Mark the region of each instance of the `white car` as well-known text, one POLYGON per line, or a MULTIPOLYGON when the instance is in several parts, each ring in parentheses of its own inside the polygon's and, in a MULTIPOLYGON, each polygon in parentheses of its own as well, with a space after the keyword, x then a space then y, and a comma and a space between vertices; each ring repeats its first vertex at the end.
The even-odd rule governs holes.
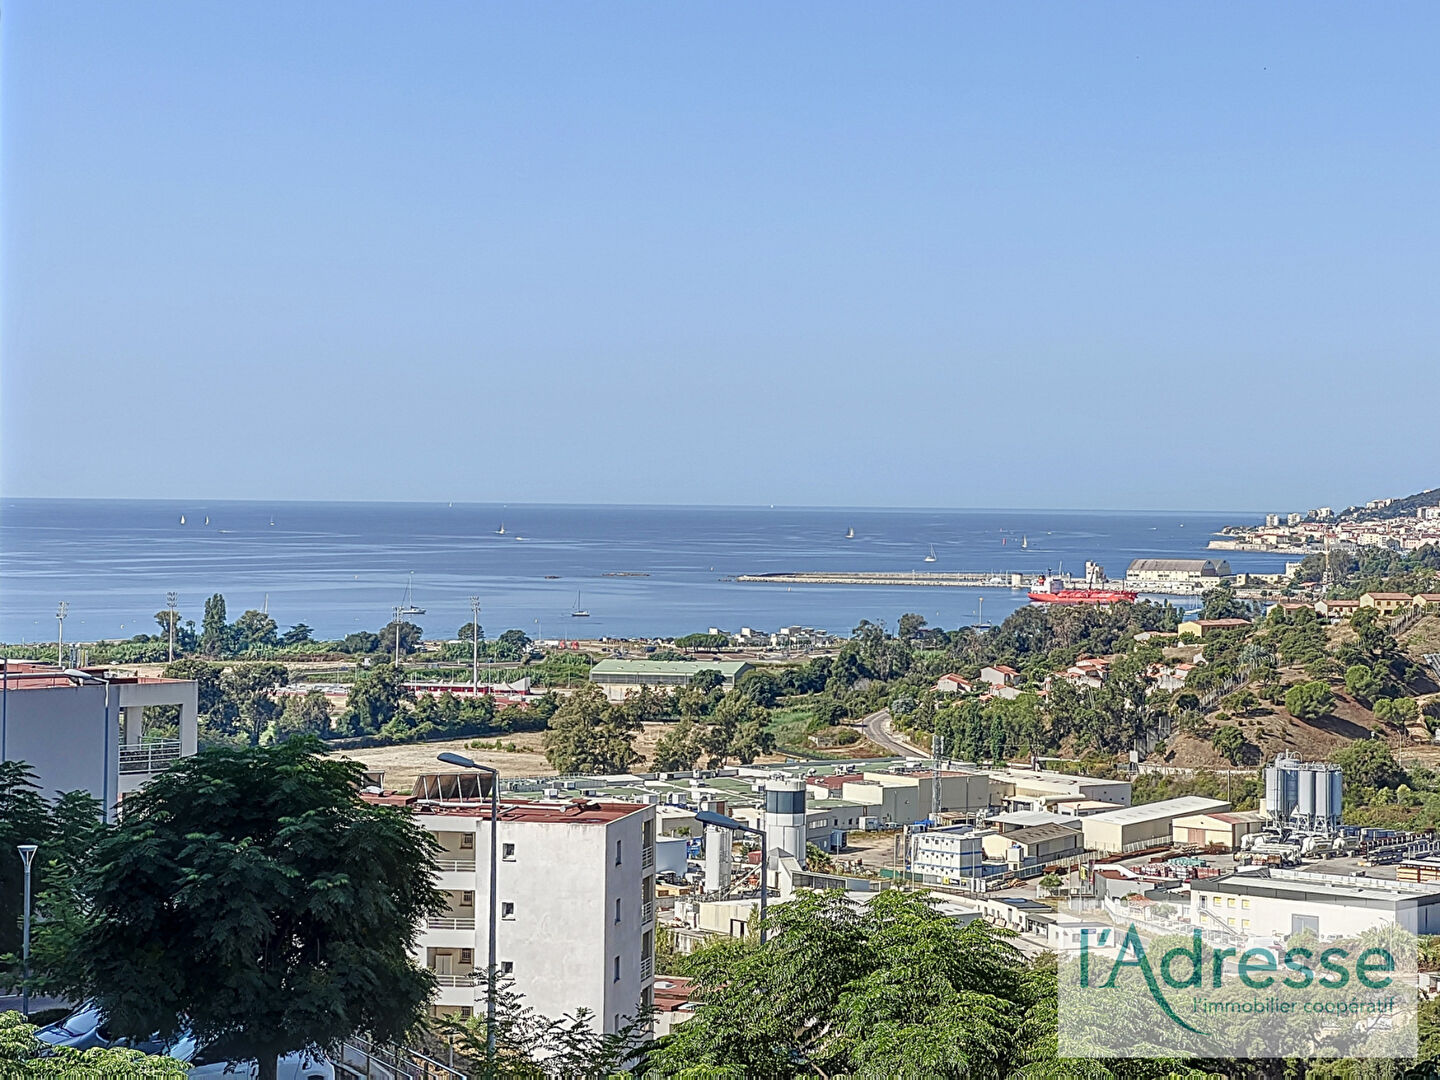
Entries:
MULTIPOLYGON (((189 1076, 199 1078, 227 1078, 227 1080, 258 1077, 258 1063, 253 1060, 237 1061, 210 1055, 205 1047, 198 1047, 194 1038, 186 1034, 168 1046, 161 1041, 120 1039, 113 1046, 129 1046, 149 1054, 165 1055, 190 1065, 189 1076)), ((278 1058, 277 1080, 335 1080, 334 1066, 322 1055, 306 1052, 298 1052, 278 1058)))

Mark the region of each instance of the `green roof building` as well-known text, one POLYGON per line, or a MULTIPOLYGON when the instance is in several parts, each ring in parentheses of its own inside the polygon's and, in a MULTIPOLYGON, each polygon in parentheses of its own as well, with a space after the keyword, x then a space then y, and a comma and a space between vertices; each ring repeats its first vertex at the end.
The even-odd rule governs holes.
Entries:
POLYGON ((602 687, 609 701, 623 701, 628 694, 645 686, 660 689, 688 686, 701 671, 716 671, 721 675, 723 687, 727 690, 733 689, 736 679, 753 665, 742 661, 687 661, 606 659, 594 665, 590 670, 590 681, 602 687))

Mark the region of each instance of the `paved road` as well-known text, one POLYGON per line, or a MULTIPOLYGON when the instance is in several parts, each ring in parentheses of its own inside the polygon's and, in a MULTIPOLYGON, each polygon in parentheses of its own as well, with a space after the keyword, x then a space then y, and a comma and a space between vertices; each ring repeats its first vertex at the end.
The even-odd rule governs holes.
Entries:
POLYGON ((903 740, 889 731, 887 726, 890 716, 888 708, 868 715, 861 722, 863 730, 869 739, 888 753, 904 757, 926 756, 928 752, 903 740))

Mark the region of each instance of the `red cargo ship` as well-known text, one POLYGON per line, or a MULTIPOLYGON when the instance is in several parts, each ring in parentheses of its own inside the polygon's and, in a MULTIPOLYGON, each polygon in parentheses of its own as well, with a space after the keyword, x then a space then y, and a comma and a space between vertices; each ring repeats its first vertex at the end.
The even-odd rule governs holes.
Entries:
POLYGON ((1136 601, 1138 593, 1128 590, 1115 590, 1090 588, 1066 589, 1060 582, 1052 579, 1047 585, 1046 579, 1040 578, 1037 584, 1037 590, 1027 593, 1031 602, 1070 604, 1109 604, 1123 602, 1132 603, 1136 601))

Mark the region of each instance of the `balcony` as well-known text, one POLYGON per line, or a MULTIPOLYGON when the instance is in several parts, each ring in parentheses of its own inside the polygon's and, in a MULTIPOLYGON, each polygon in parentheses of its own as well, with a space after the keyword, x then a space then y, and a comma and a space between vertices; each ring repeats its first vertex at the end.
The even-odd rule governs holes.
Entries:
POLYGON ((442 871, 464 871, 473 872, 477 866, 473 857, 469 859, 436 859, 436 867, 442 871))
POLYGON ((473 917, 434 917, 427 920, 428 929, 441 930, 473 930, 477 924, 473 917))
POLYGON ((649 956, 641 957, 640 966, 640 977, 642 982, 653 978, 653 958, 649 956))
POLYGON ((122 745, 119 750, 119 773, 124 774, 154 774, 166 768, 181 756, 181 743, 179 739, 160 739, 145 742, 135 745, 122 745))
POLYGON ((654 922, 655 909, 654 900, 643 902, 641 906, 640 922, 642 926, 654 922))
POLYGON ((477 980, 475 972, 465 973, 434 973, 437 985, 443 987, 466 987, 476 985, 477 980))
POLYGON ((642 869, 648 869, 653 868, 655 860, 655 849, 652 843, 642 847, 641 854, 641 865, 642 869))

